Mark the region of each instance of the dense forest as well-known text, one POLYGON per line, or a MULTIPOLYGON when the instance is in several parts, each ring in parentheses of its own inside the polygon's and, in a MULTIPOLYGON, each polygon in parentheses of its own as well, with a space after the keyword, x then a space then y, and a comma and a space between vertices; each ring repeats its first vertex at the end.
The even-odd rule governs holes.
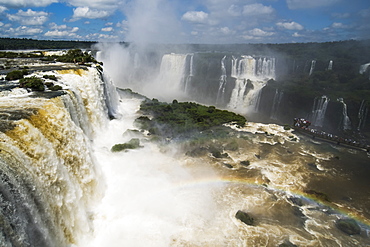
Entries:
POLYGON ((0 38, 0 50, 16 50, 39 49, 74 49, 78 48, 81 49, 85 49, 92 48, 90 47, 98 42, 92 41, 77 41, 55 40, 41 40, 29 39, 7 38, 0 38))

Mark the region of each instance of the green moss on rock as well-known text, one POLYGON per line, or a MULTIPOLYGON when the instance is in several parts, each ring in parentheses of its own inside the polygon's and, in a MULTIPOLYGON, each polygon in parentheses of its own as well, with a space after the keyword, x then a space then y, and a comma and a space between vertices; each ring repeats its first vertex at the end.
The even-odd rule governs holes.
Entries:
POLYGON ((112 152, 118 152, 123 151, 129 149, 136 149, 140 147, 140 140, 137 138, 132 138, 130 141, 122 144, 115 144, 111 149, 112 152))

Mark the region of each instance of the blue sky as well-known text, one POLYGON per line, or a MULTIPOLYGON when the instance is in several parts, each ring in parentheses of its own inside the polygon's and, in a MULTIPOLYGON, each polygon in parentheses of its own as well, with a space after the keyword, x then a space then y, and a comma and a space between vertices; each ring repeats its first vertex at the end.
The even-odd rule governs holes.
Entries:
POLYGON ((115 41, 121 41, 175 43, 280 43, 303 42, 319 42, 370 38, 370 0, 213 0, 0 0, 0 37, 70 40, 115 41))

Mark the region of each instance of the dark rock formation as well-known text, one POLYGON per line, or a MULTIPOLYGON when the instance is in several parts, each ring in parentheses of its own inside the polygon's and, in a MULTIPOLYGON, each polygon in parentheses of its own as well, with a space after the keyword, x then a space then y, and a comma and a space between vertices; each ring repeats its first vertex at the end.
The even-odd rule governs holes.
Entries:
POLYGON ((235 216, 238 219, 244 223, 248 225, 254 225, 254 218, 252 217, 247 213, 240 210, 238 210, 235 216))
POLYGON ((335 224, 336 224, 337 228, 344 232, 345 233, 349 235, 353 235, 360 234, 361 230, 361 229, 358 224, 357 224, 355 220, 351 219, 341 219, 337 220, 335 224))

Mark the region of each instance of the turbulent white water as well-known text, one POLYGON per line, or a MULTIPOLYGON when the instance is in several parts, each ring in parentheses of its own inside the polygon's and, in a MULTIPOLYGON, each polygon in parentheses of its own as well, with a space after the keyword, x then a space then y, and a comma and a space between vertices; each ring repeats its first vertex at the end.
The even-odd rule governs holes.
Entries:
POLYGON ((90 139, 96 135, 96 131, 103 126, 104 119, 106 119, 103 86, 99 74, 95 68, 84 70, 66 70, 46 72, 38 72, 31 76, 42 76, 46 74, 58 76, 58 83, 66 90, 66 94, 50 99, 41 96, 32 98, 33 93, 14 89, 0 98, 1 125, 2 129, 1 138, 0 166, 1 170, 1 205, 0 216, 3 228, 0 235, 0 239, 4 246, 66 246, 73 243, 77 243, 80 237, 91 230, 90 212, 91 206, 100 196, 102 189, 99 182, 100 173, 91 150, 90 139))

